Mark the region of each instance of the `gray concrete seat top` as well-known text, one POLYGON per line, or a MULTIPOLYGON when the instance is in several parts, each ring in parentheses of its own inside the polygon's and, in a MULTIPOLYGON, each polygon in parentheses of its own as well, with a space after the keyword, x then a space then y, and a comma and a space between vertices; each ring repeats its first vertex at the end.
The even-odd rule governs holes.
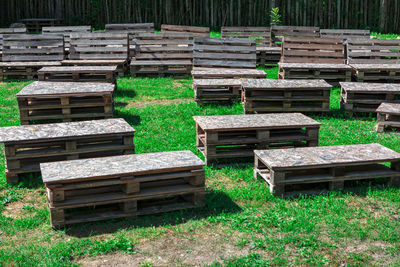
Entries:
POLYGON ((300 113, 271 113, 269 114, 260 114, 238 115, 230 115, 208 116, 194 116, 193 118, 200 127, 204 130, 209 130, 250 129, 258 129, 265 128, 272 129, 289 128, 307 126, 313 126, 317 127, 321 125, 320 123, 300 113))
POLYGON ((400 115, 400 103, 385 103, 387 102, 383 103, 377 108, 376 112, 383 113, 387 114, 400 115))
POLYGON ((0 143, 14 143, 28 141, 55 140, 70 138, 77 138, 97 136, 125 134, 132 134, 136 131, 123 119, 117 118, 112 119, 96 120, 75 122, 57 123, 47 124, 29 125, 5 127, 0 127, 0 143))
POLYGON ((386 83, 372 83, 352 82, 340 82, 341 88, 346 91, 351 92, 399 92, 400 94, 400 84, 386 83))
POLYGON ((204 162, 197 157, 193 152, 187 150, 185 151, 175 151, 126 155, 78 160, 67 161, 47 163, 40 164, 43 182, 46 183, 65 183, 80 180, 89 180, 101 177, 108 178, 114 178, 120 175, 137 175, 154 173, 158 173, 166 171, 176 171, 203 168, 204 162))
POLYGON ((328 90, 333 87, 324 80, 320 79, 308 80, 292 79, 288 80, 278 79, 280 80, 274 79, 241 79, 242 85, 245 88, 251 88, 255 89, 257 88, 261 89, 274 88, 292 88, 307 89, 324 88, 328 90))
POLYGON ((21 91, 17 93, 17 97, 39 96, 49 95, 47 96, 62 95, 72 95, 90 93, 100 93, 113 92, 115 88, 115 85, 111 83, 93 83, 87 82, 83 83, 71 82, 66 82, 36 81, 24 87, 21 91))
POLYGON ((255 150, 255 154, 268 167, 273 169, 287 169, 303 167, 320 167, 338 165, 370 163, 385 162, 393 160, 400 160, 400 153, 398 153, 377 143, 371 144, 347 145, 334 146, 312 147, 264 150, 255 150))
POLYGON ((282 62, 278 63, 280 67, 287 68, 309 69, 341 69, 348 70, 352 69, 352 67, 346 64, 329 63, 280 63, 282 62))

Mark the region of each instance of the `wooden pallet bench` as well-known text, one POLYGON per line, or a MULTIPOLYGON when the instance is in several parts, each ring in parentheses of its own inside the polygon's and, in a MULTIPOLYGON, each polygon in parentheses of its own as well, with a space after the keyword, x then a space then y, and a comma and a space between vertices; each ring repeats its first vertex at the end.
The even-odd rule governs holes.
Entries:
POLYGON ((354 38, 362 38, 369 39, 370 37, 370 30, 349 29, 320 29, 320 37, 323 38, 339 38, 347 40, 347 39, 354 38))
POLYGON ((3 43, 3 35, 18 34, 25 34, 27 33, 27 29, 25 28, 0 28, 0 61, 2 61, 2 57, 3 43))
POLYGON ((91 26, 55 26, 51 27, 43 27, 42 29, 42 33, 45 34, 53 34, 60 35, 60 34, 64 36, 64 44, 65 52, 68 53, 70 45, 70 34, 73 33, 90 33, 92 30, 91 26))
POLYGON ((40 81, 60 81, 66 82, 70 81, 79 82, 100 82, 115 83, 116 79, 117 65, 113 66, 69 66, 47 67, 42 68, 38 72, 38 77, 40 81))
POLYGON ((195 101, 200 104, 217 101, 232 101, 240 99, 241 87, 241 83, 240 79, 193 79, 193 87, 195 94, 195 101))
POLYGON ((323 80, 285 80, 263 79, 242 79, 242 100, 245 113, 285 112, 329 112, 330 90, 332 86, 323 80))
POLYGON ((161 24, 161 32, 164 33, 188 33, 192 35, 194 37, 209 37, 210 35, 210 28, 208 27, 188 26, 176 25, 161 24))
POLYGON ((128 34, 124 33, 111 33, 98 32, 94 33, 71 33, 70 37, 71 39, 68 60, 64 60, 61 64, 71 66, 112 66, 117 65, 117 74, 119 77, 123 77, 127 69, 128 57, 128 34))
POLYGON ((192 69, 193 49, 193 35, 186 33, 163 33, 159 34, 155 33, 140 33, 136 35, 135 43, 136 49, 135 58, 131 60, 131 75, 134 76, 142 75, 149 76, 170 76, 181 77, 189 75, 192 69))
POLYGON ((7 183, 18 183, 18 174, 33 173, 40 171, 39 164, 45 162, 49 162, 78 159, 110 156, 134 153, 133 137, 135 130, 126 122, 122 119, 108 119, 104 120, 98 120, 74 122, 4 127, 0 127, 0 142, 5 144, 6 175, 7 183))
POLYGON ((353 39, 347 40, 347 62, 353 69, 353 74, 355 81, 362 82, 383 82, 388 83, 399 82, 400 66, 399 68, 400 58, 400 40, 394 39, 365 39, 359 38, 357 39, 353 39))
POLYGON ((400 154, 379 144, 367 144, 365 145, 351 145, 316 147, 310 147, 289 149, 255 150, 255 160, 254 175, 257 179, 259 175, 269 184, 271 193, 277 196, 292 196, 307 193, 320 193, 326 190, 343 190, 345 181, 381 178, 387 177, 390 178, 390 184, 394 186, 400 186, 400 154), (381 163, 390 163, 392 167, 387 167, 381 163))
POLYGON ((256 51, 257 57, 256 55, 257 61, 257 67, 265 68, 276 67, 281 58, 281 48, 279 47, 271 47, 257 46, 256 51))
POLYGON ((131 24, 106 24, 105 27, 105 31, 111 33, 124 33, 128 34, 129 42, 129 59, 133 58, 135 55, 135 48, 134 39, 136 34, 139 33, 145 33, 143 32, 153 33, 154 31, 154 23, 135 23, 131 24))
POLYGON ((285 147, 310 146, 317 146, 320 123, 300 113, 283 113, 279 114, 264 114, 242 115, 212 116, 197 116, 193 117, 196 123, 197 143, 197 147, 204 155, 208 164, 221 160, 238 159, 248 159, 253 157, 253 149, 263 149, 285 147))
POLYGON ((379 133, 384 132, 386 128, 396 128, 396 129, 400 128, 400 104, 398 103, 387 103, 385 102, 380 105, 376 111, 377 115, 377 120, 376 131, 379 133))
POLYGON ((396 103, 400 103, 400 84, 392 84, 370 83, 346 82, 341 82, 341 103, 347 113, 351 116, 355 113, 375 113, 380 104, 384 102, 396 103))
POLYGON ((62 35, 44 35, 15 34, 11 35, 3 35, 3 62, 0 62, 0 79, 4 77, 16 78, 20 77, 28 79, 32 79, 37 76, 37 71, 44 66, 59 66, 64 58, 64 44, 62 35))
POLYGON ((17 95, 17 98, 20 115, 20 120, 22 125, 38 122, 59 121, 68 122, 74 120, 103 119, 112 118, 114 109, 114 93, 115 85, 110 83, 85 83, 63 82, 50 82, 36 81, 24 87, 17 95))
POLYGON ((53 227, 60 227, 71 224, 118 218, 135 217, 139 215, 146 215, 190 208, 202 207, 205 203, 205 174, 203 169, 204 163, 190 151, 171 151, 173 152, 150 153, 68 161, 48 163, 41 163, 42 178, 46 188, 48 205, 50 210, 51 223, 53 227))
POLYGON ((27 19, 23 19, 19 20, 19 22, 24 24, 30 33, 31 32, 37 32, 35 33, 41 32, 42 28, 45 27, 54 26, 58 26, 62 25, 63 20, 62 19, 54 18, 25 18, 27 19))
POLYGON ((266 75, 265 71, 261 70, 253 69, 241 69, 219 68, 205 68, 197 67, 193 69, 191 73, 193 77, 193 79, 222 79, 245 78, 266 78, 267 73, 266 75))
POLYGON ((261 46, 268 47, 270 46, 270 27, 238 27, 222 26, 221 29, 221 37, 224 38, 251 38, 256 40, 257 46, 261 46))
POLYGON ((319 31, 320 31, 319 27, 297 26, 280 26, 272 25, 270 31, 271 31, 270 36, 270 46, 275 47, 280 47, 282 42, 283 37, 320 37, 320 35, 319 31))

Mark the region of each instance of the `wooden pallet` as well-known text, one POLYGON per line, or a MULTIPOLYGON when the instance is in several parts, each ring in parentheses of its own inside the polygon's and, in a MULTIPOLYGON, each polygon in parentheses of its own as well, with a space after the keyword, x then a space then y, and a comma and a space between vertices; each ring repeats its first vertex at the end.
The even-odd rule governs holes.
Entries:
POLYGON ((210 28, 208 27, 188 26, 176 25, 161 24, 161 32, 164 33, 188 33, 192 35, 194 37, 209 37, 210 35, 210 28))
POLYGON ((137 33, 145 33, 143 32, 153 33, 154 31, 154 23, 134 23, 132 24, 106 24, 105 27, 105 31, 111 33, 124 33, 128 34, 129 42, 129 59, 134 58, 135 54, 135 49, 134 38, 137 33))
POLYGON ((195 67, 191 72, 193 79, 222 79, 245 78, 255 78, 253 79, 261 78, 259 79, 266 78, 266 74, 264 70, 250 69, 242 69, 220 68, 207 68, 195 67))
POLYGON ((216 101, 220 102, 221 101, 232 101, 240 99, 241 89, 241 84, 240 79, 193 79, 193 88, 195 92, 195 101, 199 104, 207 103, 216 101))
POLYGON ((284 113, 282 114, 266 114, 244 115, 214 116, 197 116, 193 117, 196 122, 197 143, 197 147, 204 155, 208 164, 221 160, 236 159, 234 158, 247 159, 253 157, 253 149, 260 149, 305 146, 318 146, 319 123, 304 115, 299 113, 284 113))
POLYGON ((18 34, 25 34, 27 33, 27 29, 25 28, 0 28, 0 62, 2 61, 2 57, 3 43, 3 35, 18 34))
POLYGON ((376 130, 379 134, 380 133, 384 132, 386 128, 393 128, 397 129, 400 128, 400 104, 392 103, 387 103, 385 102, 380 105, 376 111, 377 115, 377 121, 376 130))
POLYGON ((350 64, 398 64, 400 61, 400 40, 396 39, 374 39, 356 38, 354 39, 350 39, 346 41, 347 55, 347 63, 350 64))
POLYGON ((193 66, 196 67, 219 68, 233 68, 256 69, 256 43, 254 39, 234 38, 195 38, 193 49, 193 66))
POLYGON ((41 32, 41 31, 43 27, 58 26, 62 25, 63 20, 62 19, 54 18, 27 18, 19 20, 19 22, 24 24, 28 30, 29 32, 33 32, 36 33, 41 32))
POLYGON ((255 161, 254 174, 255 178, 261 177, 269 184, 271 193, 277 196, 289 196, 307 193, 320 193, 326 190, 343 190, 345 181, 369 179, 388 177, 392 186, 400 186, 400 154, 385 147, 379 144, 368 144, 366 145, 352 145, 288 149, 258 150, 255 151, 255 161), (307 186, 307 190, 297 191, 298 190, 291 191, 290 187, 295 188, 300 185, 307 186), (387 167, 381 163, 390 163, 392 167, 387 167))
POLYGON ((276 67, 281 58, 281 48, 279 47, 267 47, 257 46, 256 55, 257 53, 257 67, 265 68, 276 67))
POLYGON ((349 64, 353 68, 352 73, 355 81, 359 82, 386 83, 400 83, 400 64, 349 64))
POLYGON ((203 169, 204 163, 190 151, 166 152, 119 156, 49 163, 40 164, 42 177, 47 193, 47 200, 50 210, 52 226, 58 227, 70 224, 115 218, 132 217, 169 211, 203 206, 205 202, 205 174, 203 169))
POLYGON ((18 182, 18 174, 40 172, 39 164, 45 162, 109 156, 115 155, 130 154, 134 153, 133 137, 135 130, 127 123, 122 119, 109 119, 105 120, 100 120, 62 123, 5 127, 0 128, 0 142, 5 143, 6 173, 7 183, 14 183, 18 182))
POLYGON ((345 110, 347 114, 351 116, 355 113, 375 113, 380 104, 384 102, 396 103, 400 103, 400 84, 391 84, 369 83, 346 82, 344 83, 340 83, 341 87, 341 103, 345 110))
POLYGON ((221 37, 224 38, 251 38, 256 40, 257 46, 258 47, 269 47, 270 45, 270 27, 238 27, 222 26, 221 29, 221 37))
POLYGON ((2 58, 3 62, 0 62, 0 78, 7 77, 15 78, 18 77, 32 79, 37 76, 37 70, 44 66, 55 66, 60 65, 60 61, 64 60, 64 44, 62 35, 46 35, 12 34, 12 35, 3 35, 3 56, 2 58))
POLYGON ((285 112, 329 112, 330 90, 332 86, 323 80, 284 80, 262 79, 242 79, 242 100, 245 113, 285 112))
POLYGON ((352 77, 352 69, 349 65, 343 64, 328 64, 306 63, 279 63, 279 79, 323 79, 332 85, 337 86, 341 81, 350 82, 352 77))
POLYGON ((90 33, 92 30, 91 26, 52 26, 50 27, 43 27, 42 29, 42 33, 45 34, 53 34, 60 35, 60 34, 64 36, 64 43, 65 53, 67 54, 69 50, 70 44, 70 34, 73 33, 90 33))
POLYGON ((270 36, 270 46, 275 47, 280 47, 282 42, 283 37, 320 37, 320 35, 319 31, 320 31, 319 27, 297 26, 280 26, 272 25, 270 31, 271 31, 270 36))
POLYGON ((192 68, 193 48, 193 35, 186 33, 163 33, 159 34, 155 33, 140 33, 136 35, 135 43, 136 49, 135 58, 131 60, 131 75, 134 76, 142 75, 149 76, 175 76, 180 77, 189 75, 192 68))
POLYGON ((370 30, 349 29, 320 29, 320 37, 323 38, 340 38, 345 40, 349 39, 358 38, 370 39, 370 30))
POLYGON ((99 82, 116 83, 116 78, 117 66, 60 66, 58 67, 44 67, 38 71, 38 77, 40 81, 62 81, 66 82, 70 81, 79 82, 99 82))
POLYGON ((74 120, 104 119, 113 117, 114 105, 114 93, 115 85, 108 83, 84 83, 62 82, 40 82, 36 81, 23 88, 17 95, 18 106, 20 113, 20 119, 21 125, 40 122, 59 121, 68 122, 74 120))

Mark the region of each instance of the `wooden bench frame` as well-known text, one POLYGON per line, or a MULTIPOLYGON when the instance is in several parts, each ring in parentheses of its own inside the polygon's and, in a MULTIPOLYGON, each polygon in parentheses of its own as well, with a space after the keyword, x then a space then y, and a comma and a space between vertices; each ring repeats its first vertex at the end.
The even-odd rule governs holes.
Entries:
POLYGON ((347 40, 347 39, 354 38, 362 38, 369 39, 370 37, 370 30, 349 29, 320 29, 320 37, 323 38, 339 38, 347 40))
POLYGON ((395 128, 398 130, 400 127, 400 103, 387 103, 385 102, 380 105, 376 111, 377 115, 377 123, 375 128, 378 133, 382 133, 383 132, 388 128, 395 128))
POLYGON ((176 25, 162 24, 161 27, 161 32, 164 33, 188 33, 193 35, 193 37, 209 37, 210 35, 210 28, 208 27, 189 26, 183 25, 176 25))
POLYGON ((45 34, 53 34, 60 35, 60 34, 64 36, 64 44, 65 52, 67 55, 69 50, 70 44, 70 34, 73 33, 90 33, 92 30, 91 26, 51 26, 49 27, 43 27, 42 29, 42 33, 45 34))
POLYGON ((116 83, 116 78, 117 66, 59 66, 55 67, 46 67, 42 68, 38 71, 38 75, 39 81, 55 81, 62 82, 60 81, 69 82, 73 81, 76 82, 101 82, 116 83))
POLYGON ((25 34, 27 33, 27 29, 25 28, 0 28, 0 62, 2 61, 2 57, 3 43, 3 35, 18 34, 25 34))
POLYGON ((61 26, 63 21, 62 19, 58 18, 27 18, 19 20, 19 22, 24 24, 30 33, 31 32, 40 32, 42 28, 43 27, 47 27, 51 26, 52 27, 57 26, 61 26))
POLYGON ((270 29, 271 33, 270 34, 270 46, 275 47, 280 47, 281 46, 280 42, 281 42, 283 37, 320 37, 320 32, 319 34, 320 29, 319 27, 299 26, 280 26, 272 25, 270 29))

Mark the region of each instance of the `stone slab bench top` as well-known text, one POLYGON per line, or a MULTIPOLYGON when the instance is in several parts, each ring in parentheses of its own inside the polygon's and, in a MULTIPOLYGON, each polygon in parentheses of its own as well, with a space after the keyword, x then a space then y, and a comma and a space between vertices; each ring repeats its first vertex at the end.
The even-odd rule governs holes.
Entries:
POLYGON ((42 175, 43 183, 71 182, 84 179, 91 179, 99 177, 110 178, 115 178, 119 175, 129 174, 130 175, 137 175, 161 172, 166 171, 174 171, 195 169, 204 167, 204 162, 197 157, 193 152, 187 150, 185 151, 176 151, 127 155, 107 157, 87 159, 67 161, 47 163, 40 164, 42 175))
POLYGON ((386 83, 372 83, 352 82, 340 82, 341 88, 349 92, 396 92, 400 93, 400 84, 386 83))
POLYGON ((110 119, 98 120, 74 122, 31 125, 4 127, 0 127, 0 143, 14 143, 28 141, 53 140, 69 138, 74 138, 107 135, 128 134, 132 134, 136 131, 123 119, 117 118, 110 119))
POLYGON ((73 72, 85 73, 90 72, 112 72, 117 70, 117 66, 113 66, 69 66, 49 67, 45 67, 41 68, 38 72, 50 72, 54 73, 73 72))
POLYGON ((56 95, 71 95, 89 93, 106 93, 113 92, 115 88, 115 85, 110 83, 90 83, 64 82, 36 81, 26 86, 18 93, 17 92, 17 97, 42 96, 46 95, 50 97, 56 95))
POLYGON ((193 85, 198 86, 241 86, 241 80, 239 79, 194 79, 193 81, 193 85))
POLYGON ((275 129, 297 127, 302 127, 309 126, 320 127, 320 123, 300 113, 272 113, 270 114, 262 114, 240 115, 205 116, 194 116, 193 118, 200 127, 204 130, 227 130, 232 129, 236 130, 245 129, 259 129, 264 128, 275 129))
POLYGON ((323 167, 352 164, 373 163, 384 162, 396 160, 400 160, 400 153, 398 153, 377 143, 371 144, 349 145, 312 147, 265 150, 255 150, 255 155, 265 164, 272 169, 287 169, 303 167, 323 167))
POLYGON ((59 61, 35 61, 31 62, 0 62, 0 67, 25 67, 50 66, 61 66, 61 62, 59 61))
POLYGON ((385 103, 387 102, 383 103, 377 108, 376 112, 388 114, 400 115, 400 104, 394 103, 385 103))
POLYGON ((266 76, 266 75, 265 71, 261 70, 253 69, 234 69, 214 68, 194 68, 192 71, 192 75, 202 75, 207 74, 220 75, 257 75, 266 76))
POLYGON ((353 68, 352 67, 346 64, 341 64, 333 63, 329 64, 325 63, 278 63, 280 67, 287 68, 309 69, 341 69, 350 70, 353 68))
POLYGON ((387 64, 350 64, 351 67, 357 70, 400 70, 400 64, 397 64, 389 63, 387 64))
POLYGON ((289 80, 265 79, 241 79, 242 85, 244 88, 263 89, 272 88, 270 89, 283 88, 292 88, 307 89, 324 88, 328 90, 333 87, 324 80, 320 79, 310 80, 298 80, 294 79, 289 80))

